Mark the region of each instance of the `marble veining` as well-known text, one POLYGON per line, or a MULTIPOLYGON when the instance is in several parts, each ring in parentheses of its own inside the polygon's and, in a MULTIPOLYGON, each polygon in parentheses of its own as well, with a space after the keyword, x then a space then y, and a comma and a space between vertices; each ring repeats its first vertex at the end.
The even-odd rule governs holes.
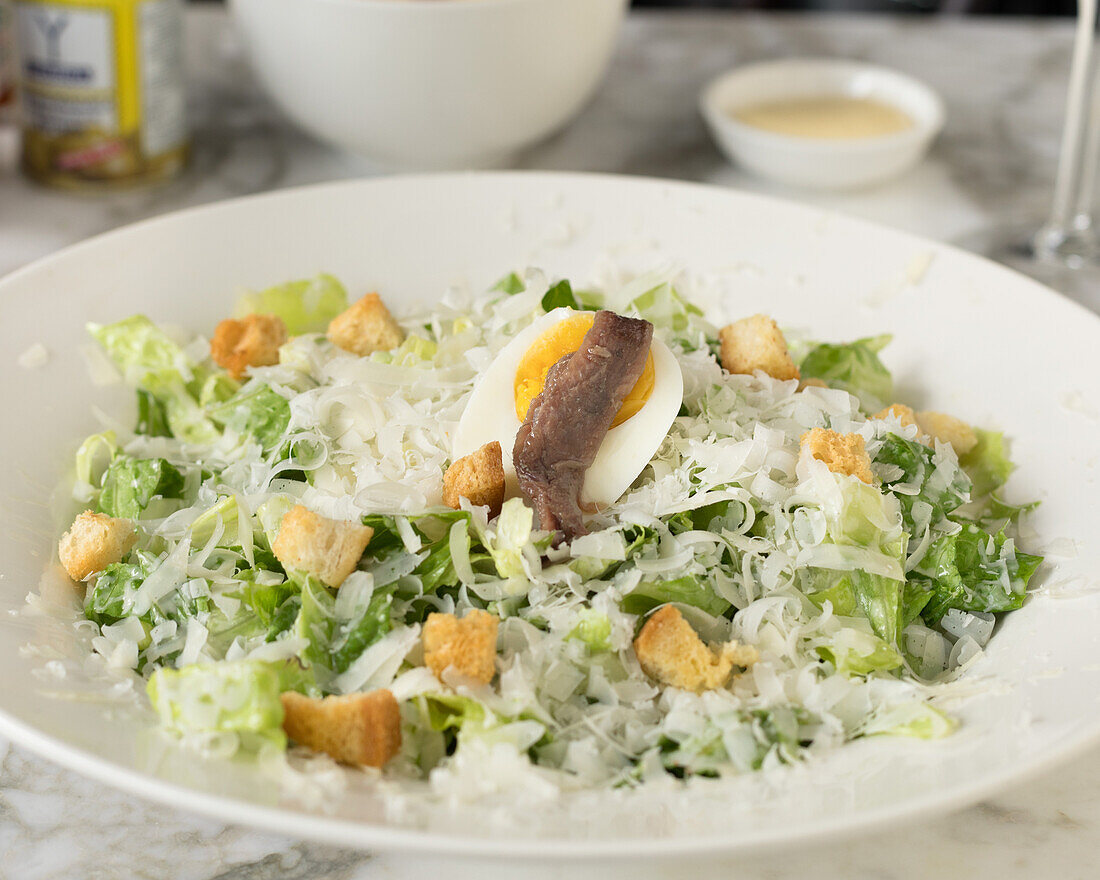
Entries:
MULTIPOLYGON (((560 134, 514 158, 515 167, 616 172, 688 179, 790 197, 943 240, 971 243, 998 226, 1040 216, 1047 207, 1056 160, 1072 32, 1067 23, 804 15, 635 13, 628 20, 606 82, 575 122, 560 134), (798 55, 836 55, 885 63, 923 78, 945 97, 948 125, 926 161, 907 176, 872 190, 841 194, 796 193, 750 177, 727 164, 710 141, 696 109, 696 93, 709 78, 730 66, 757 59, 798 55)), ((623 877, 684 877, 683 864, 545 866, 378 856, 230 826, 153 804, 74 774, 0 740, 0 880, 183 878, 187 880, 349 880, 444 875, 449 878, 511 876, 623 877)), ((192 167, 177 181, 155 189, 85 199, 41 189, 15 174, 14 143, 0 134, 0 274, 87 236, 167 211, 238 195, 378 172, 361 160, 338 153, 291 128, 255 86, 225 14, 216 8, 189 11, 187 41, 196 150, 192 167)), ((1100 832, 1100 751, 1092 750, 1071 764, 956 814, 869 833, 854 842, 822 841, 790 853, 703 862, 689 869, 698 877, 840 880, 915 880, 928 877, 1091 878, 1100 832)))

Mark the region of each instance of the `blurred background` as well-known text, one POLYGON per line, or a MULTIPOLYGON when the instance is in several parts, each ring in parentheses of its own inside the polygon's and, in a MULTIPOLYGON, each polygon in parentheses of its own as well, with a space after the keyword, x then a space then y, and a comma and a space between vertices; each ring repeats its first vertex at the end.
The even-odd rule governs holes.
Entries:
MULTIPOLYGON (((1037 16, 1058 15, 1074 15, 1076 11, 1076 0, 633 0, 632 5, 638 8, 682 8, 804 10, 862 12, 892 12, 917 15, 939 13, 1037 16)), ((201 3, 219 3, 223 0, 189 0, 201 3)))

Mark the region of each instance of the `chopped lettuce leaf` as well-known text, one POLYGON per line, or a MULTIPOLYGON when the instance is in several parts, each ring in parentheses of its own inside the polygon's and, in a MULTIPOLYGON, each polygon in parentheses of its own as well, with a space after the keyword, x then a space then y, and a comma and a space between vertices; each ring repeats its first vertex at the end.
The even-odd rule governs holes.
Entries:
POLYGON ((890 402, 893 396, 893 381, 890 373, 877 355, 891 340, 890 334, 864 338, 849 343, 820 343, 808 352, 800 365, 800 369, 803 379, 816 378, 825 381, 829 386, 847 391, 859 399, 863 409, 868 412, 876 412, 890 402))
POLYGON ((979 441, 976 446, 960 458, 960 463, 968 474, 973 485, 972 493, 975 498, 981 498, 1005 484, 1014 467, 1008 456, 1003 433, 980 429, 974 429, 979 441))
POLYGON ((830 645, 818 648, 818 653, 827 660, 840 672, 852 675, 868 675, 878 671, 891 671, 901 666, 903 662, 901 654, 892 646, 877 636, 849 627, 841 630, 830 645))
POLYGON ((160 374, 148 373, 142 384, 162 404, 167 422, 172 436, 185 442, 201 444, 217 442, 221 434, 189 391, 181 378, 168 373, 160 374))
POLYGON ((190 371, 193 364, 180 347, 149 319, 142 315, 136 315, 108 325, 88 324, 88 331, 100 344, 114 363, 123 373, 129 383, 136 386, 144 385, 149 375, 169 374, 177 378, 184 374, 190 380, 190 371))
POLYGON ((482 730, 493 717, 492 713, 480 702, 472 698, 455 694, 440 693, 422 695, 417 698, 417 704, 426 716, 431 729, 437 732, 442 732, 450 730, 460 731, 468 725, 482 730))
POLYGON ((270 628, 287 602, 298 594, 298 587, 293 581, 287 580, 272 584, 257 583, 257 569, 247 569, 236 576, 241 585, 239 590, 229 595, 242 601, 247 608, 251 609, 263 627, 270 628))
POLYGON ((1028 581, 1042 561, 1042 557, 1016 551, 1014 540, 1005 536, 1004 532, 989 534, 972 524, 966 524, 955 534, 942 537, 933 543, 914 573, 914 579, 931 595, 921 613, 930 626, 937 622, 949 608, 966 611, 1001 612, 1021 608, 1025 600, 1028 581))
POLYGON ((137 459, 121 454, 116 456, 104 475, 98 507, 99 511, 114 517, 133 519, 139 518, 154 498, 180 499, 184 488, 184 479, 179 470, 164 459, 137 459))
POLYGON ((882 735, 903 736, 924 739, 938 739, 950 735, 958 726, 956 721, 941 711, 925 703, 910 702, 876 712, 863 727, 864 735, 882 735))
POLYGON ((980 510, 975 515, 967 514, 971 519, 984 530, 991 532, 996 532, 1011 524, 1016 524, 1021 516, 1036 509, 1040 502, 1036 501, 1015 505, 1003 501, 991 492, 987 497, 980 510))
POLYGON ((290 408, 287 399, 264 384, 254 390, 244 392, 210 411, 211 418, 242 436, 250 437, 268 452, 281 446, 285 440, 290 418, 290 408))
POLYGON ((487 542, 487 548, 501 578, 520 577, 524 576, 523 559, 523 549, 528 543, 534 528, 533 512, 525 504, 522 498, 511 498, 504 503, 496 522, 495 538, 487 542))
POLYGON ((135 428, 136 434, 154 437, 168 437, 172 436, 165 405, 149 392, 140 388, 136 390, 137 402, 137 420, 135 428))
POLYGON ((370 646, 383 637, 391 628, 391 608, 394 590, 385 588, 374 590, 366 606, 347 618, 342 617, 333 594, 323 585, 310 576, 301 581, 301 607, 294 627, 296 634, 309 640, 309 646, 302 652, 305 659, 336 674, 343 672, 370 646))
POLYGON ((116 436, 112 430, 90 435, 80 446, 75 457, 76 478, 79 482, 96 487, 101 486, 103 477, 113 461, 118 449, 116 436))
POLYGON ((566 307, 577 310, 583 309, 578 301, 568 280, 562 280, 551 286, 543 296, 541 300, 542 309, 548 313, 559 307, 566 307))
POLYGON ((502 278, 492 286, 491 290, 503 292, 509 295, 514 295, 525 291, 525 284, 522 278, 516 273, 512 272, 502 278))
POLYGON ((916 532, 915 504, 921 503, 931 508, 931 522, 935 522, 955 510, 967 500, 971 488, 965 472, 957 469, 949 470, 945 464, 937 467, 934 450, 923 444, 891 434, 885 437, 875 459, 876 464, 893 466, 901 470, 901 475, 883 481, 884 491, 904 484, 906 491, 893 492, 902 509, 907 531, 916 532), (920 486, 919 492, 912 494, 911 487, 920 486))
POLYGON ((580 640, 585 644, 590 652, 595 653, 610 651, 611 622, 606 614, 590 609, 585 609, 580 612, 578 622, 568 634, 567 638, 580 640))
POLYGON ((240 389, 240 383, 226 373, 212 373, 204 379, 199 391, 198 400, 200 407, 209 408, 228 401, 236 395, 240 389))
POLYGON ((730 609, 731 603, 718 594, 710 583, 698 577, 689 575, 665 581, 642 581, 633 590, 622 598, 621 607, 627 613, 642 615, 661 605, 669 603, 679 603, 696 607, 714 616, 721 616, 730 609))
POLYGON ((282 728, 283 714, 280 694, 284 689, 288 664, 277 664, 254 661, 224 661, 216 664, 192 665, 180 670, 161 668, 150 677, 147 687, 148 695, 163 727, 180 734, 211 733, 237 734, 242 751, 253 752, 265 747, 286 748, 286 736, 282 728))
POLYGON ((438 348, 436 343, 414 334, 409 334, 399 346, 391 351, 378 351, 370 353, 370 359, 375 362, 393 364, 400 366, 417 366, 428 365, 436 355, 438 348))
POLYGON ((886 497, 874 487, 856 480, 840 479, 838 483, 843 500, 840 510, 829 512, 826 517, 828 530, 827 542, 840 547, 838 563, 846 573, 840 580, 847 580, 855 605, 871 624, 875 633, 891 645, 897 645, 901 629, 901 598, 904 585, 904 564, 907 536, 901 525, 901 519, 886 497))
POLYGON ((666 282, 652 287, 630 300, 629 308, 634 310, 643 318, 651 322, 657 327, 671 331, 675 334, 681 334, 695 324, 710 326, 702 320, 703 311, 681 296, 671 284, 666 282))
POLYGON ((212 536, 219 522, 224 529, 222 537, 219 543, 223 546, 229 546, 237 542, 239 507, 235 496, 224 496, 216 503, 208 508, 193 521, 191 527, 191 539, 194 544, 199 545, 205 544, 212 536))
POLYGON ((110 325, 89 324, 88 329, 122 373, 129 384, 150 394, 158 403, 171 436, 187 442, 212 443, 218 439, 219 433, 206 417, 196 398, 208 372, 197 366, 173 340, 145 316, 136 315, 110 325))
POLYGON ((251 314, 274 314, 283 320, 289 335, 323 332, 327 329, 329 322, 348 307, 347 293, 340 281, 328 274, 321 274, 314 278, 279 284, 262 291, 245 293, 239 298, 234 314, 238 319, 251 314))
POLYGON ((101 625, 114 624, 128 615, 128 599, 159 564, 159 560, 155 555, 136 550, 130 562, 118 562, 107 566, 86 592, 84 606, 86 617, 101 625))

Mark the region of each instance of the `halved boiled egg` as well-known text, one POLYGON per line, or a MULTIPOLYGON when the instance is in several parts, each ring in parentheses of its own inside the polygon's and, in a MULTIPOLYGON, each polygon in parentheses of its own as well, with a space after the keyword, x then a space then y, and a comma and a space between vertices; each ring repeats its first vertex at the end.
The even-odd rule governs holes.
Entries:
MULTIPOLYGON (((548 369, 562 357, 578 350, 594 319, 594 313, 560 307, 534 321, 505 346, 481 376, 460 419, 453 442, 453 458, 459 458, 496 439, 501 444, 508 497, 520 494, 512 457, 515 438, 532 402, 542 391, 548 369)), ((683 381, 678 362, 664 343, 654 337, 642 375, 627 396, 584 479, 580 502, 600 506, 612 504, 627 490, 658 449, 680 409, 683 396, 683 381)))

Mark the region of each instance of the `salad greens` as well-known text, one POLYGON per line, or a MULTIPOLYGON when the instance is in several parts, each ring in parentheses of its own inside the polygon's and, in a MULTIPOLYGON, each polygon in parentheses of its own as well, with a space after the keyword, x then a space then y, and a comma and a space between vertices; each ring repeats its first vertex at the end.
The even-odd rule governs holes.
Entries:
POLYGON ((962 457, 893 420, 866 417, 893 401, 893 379, 880 357, 889 336, 808 345, 800 363, 802 377, 824 380, 830 393, 768 378, 726 374, 716 361, 717 331, 667 277, 645 276, 601 289, 580 289, 531 271, 510 274, 481 296, 451 293, 431 310, 405 318, 411 331, 399 347, 358 359, 333 347, 322 331, 349 303, 344 286, 330 276, 294 281, 242 296, 237 315, 260 311, 282 317, 291 336, 275 366, 253 368, 238 383, 206 357, 203 339, 184 341, 140 315, 88 329, 136 395, 135 429, 94 434, 77 451, 74 496, 85 508, 133 522, 139 539, 130 552, 88 581, 83 608, 105 662, 130 668, 147 679, 149 699, 165 727, 215 753, 285 749, 280 692, 339 695, 389 687, 404 705, 396 774, 473 773, 505 752, 564 785, 634 785, 663 774, 709 776, 746 772, 874 734, 930 738, 950 734, 954 722, 919 696, 921 681, 947 678, 986 644, 996 616, 1021 607, 1041 558, 1018 548, 1013 527, 1031 505, 1006 502, 1003 492, 1012 467, 1003 435, 979 428, 977 445, 962 457), (557 548, 521 498, 510 498, 492 521, 483 508, 453 510, 439 506, 441 475, 451 461, 451 435, 477 376, 510 339, 540 315, 559 307, 609 309, 646 318, 674 353, 685 381, 681 412, 650 463, 619 502, 590 516, 590 533, 557 548), (725 686, 701 694, 659 686, 641 670, 632 642, 648 614, 674 605, 706 643, 752 646, 760 658, 725 686), (298 503, 331 519, 359 521, 373 532, 357 568, 337 590, 280 563, 273 550, 282 517, 298 503), (430 614, 486 610, 500 617, 496 685, 453 688, 424 667, 420 634, 430 614), (835 472, 799 450, 799 437, 816 426, 861 435, 876 478, 871 484, 835 472))

